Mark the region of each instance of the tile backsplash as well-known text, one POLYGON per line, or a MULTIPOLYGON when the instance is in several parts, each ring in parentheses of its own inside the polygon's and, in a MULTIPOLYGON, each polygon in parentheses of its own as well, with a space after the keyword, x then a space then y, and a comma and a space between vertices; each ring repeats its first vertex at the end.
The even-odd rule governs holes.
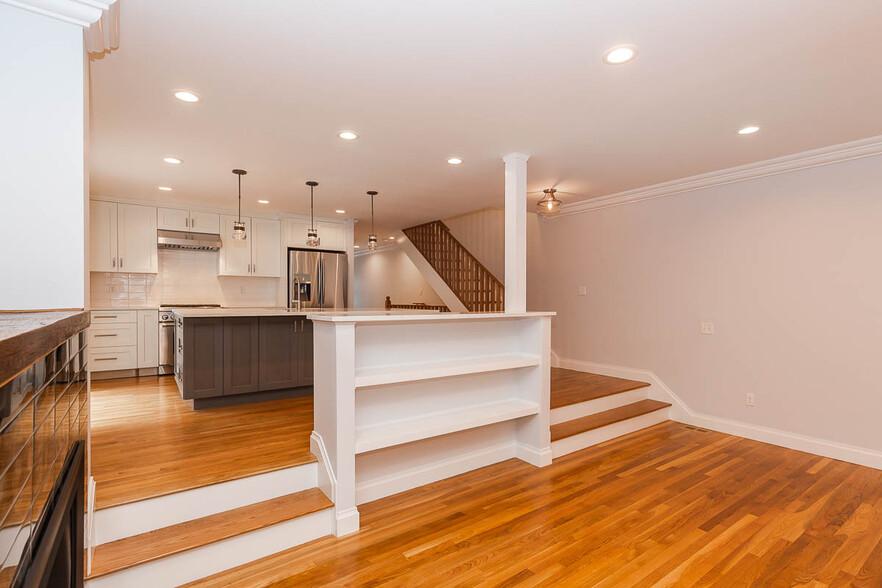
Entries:
POLYGON ((284 281, 276 278, 230 277, 217 275, 218 252, 170 250, 159 250, 159 274, 111 273, 91 272, 91 308, 153 307, 161 304, 190 303, 218 304, 228 307, 261 306, 278 306, 281 302, 278 292, 284 281))

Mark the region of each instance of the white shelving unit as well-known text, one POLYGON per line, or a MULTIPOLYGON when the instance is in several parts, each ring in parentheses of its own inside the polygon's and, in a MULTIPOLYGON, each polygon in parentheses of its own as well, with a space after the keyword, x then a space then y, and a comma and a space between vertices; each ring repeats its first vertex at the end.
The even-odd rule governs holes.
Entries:
POLYGON ((308 315, 314 325, 315 383, 315 428, 312 439, 313 451, 321 461, 320 486, 335 499, 337 535, 358 530, 358 502, 371 500, 514 457, 540 467, 551 463, 550 420, 550 313, 486 314, 433 314, 344 313, 333 315, 308 315))

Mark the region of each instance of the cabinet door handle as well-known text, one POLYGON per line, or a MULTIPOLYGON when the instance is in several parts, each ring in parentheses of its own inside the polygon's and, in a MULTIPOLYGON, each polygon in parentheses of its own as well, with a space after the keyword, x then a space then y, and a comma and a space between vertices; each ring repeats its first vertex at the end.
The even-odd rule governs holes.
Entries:
POLYGON ((196 219, 194 218, 190 218, 191 228, 195 228, 196 223, 196 219))
POLYGON ((93 317, 96 319, 110 319, 117 318, 117 315, 97 315, 93 317))
POLYGON ((109 357, 107 358, 95 358, 94 361, 111 361, 119 359, 116 357, 109 357))
POLYGON ((112 267, 116 267, 116 257, 113 257, 112 260, 112 267))
POLYGON ((185 227, 189 227, 190 226, 189 223, 189 218, 185 218, 185 227))
POLYGON ((96 334, 95 337, 115 337, 118 335, 116 334, 96 334))
POLYGON ((119 259, 119 265, 121 269, 123 266, 123 259, 121 256, 119 259))
POLYGON ((252 273, 256 273, 256 264, 253 264, 252 267, 252 273))

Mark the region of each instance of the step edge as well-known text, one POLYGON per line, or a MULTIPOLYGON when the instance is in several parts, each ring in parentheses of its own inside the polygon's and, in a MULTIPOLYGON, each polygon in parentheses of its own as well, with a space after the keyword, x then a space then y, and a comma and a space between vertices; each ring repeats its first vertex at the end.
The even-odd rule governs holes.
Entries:
MULTIPOLYGON (((156 554, 105 570, 88 574, 85 579, 90 580, 98 578, 129 569, 151 562, 197 549, 262 529, 270 527, 287 521, 333 508, 334 504, 325 497, 326 506, 316 508, 291 516, 282 517, 268 524, 240 531, 223 536, 219 536, 205 542, 168 551, 161 554, 156 554)), ((221 512, 161 528, 165 529, 192 522, 217 517, 241 509, 252 507, 263 502, 271 502, 291 495, 283 495, 283 496, 221 512)), ((125 541, 135 537, 155 532, 155 530, 96 546, 96 553, 99 547, 113 544, 118 541, 125 541)), ((311 492, 315 488, 293 493, 311 492)))
MULTIPOLYGON (((658 402, 661 404, 655 407, 622 419, 616 420, 562 436, 556 438, 552 430, 551 443, 590 431, 598 429, 621 422, 628 421, 628 420, 670 408, 673 404, 666 402, 647 399, 654 402, 658 402)), ((565 423, 561 423, 552 426, 552 428, 560 425, 565 423)), ((610 410, 616 410, 624 407, 618 407, 610 410)), ((609 411, 603 411, 600 413, 595 414, 601 414, 609 411)), ((637 402, 644 402, 642 399, 637 402)), ((591 416, 595 415, 587 415, 591 416)), ((568 422, 572 421, 564 421, 568 422)))
MULTIPOLYGON (((651 383, 634 381, 640 384, 612 392, 607 393, 587 399, 575 401, 557 405, 552 404, 550 408, 552 410, 586 402, 619 394, 636 390, 649 387, 652 385, 651 383)), ((554 396, 553 390, 550 396, 554 396)))

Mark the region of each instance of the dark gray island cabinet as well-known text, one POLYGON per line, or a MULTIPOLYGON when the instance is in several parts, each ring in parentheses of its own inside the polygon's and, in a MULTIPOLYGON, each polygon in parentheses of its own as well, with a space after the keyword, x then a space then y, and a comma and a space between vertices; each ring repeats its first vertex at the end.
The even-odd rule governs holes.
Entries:
POLYGON ((194 408, 201 408, 277 398, 307 393, 313 382, 313 324, 303 316, 176 316, 175 329, 175 379, 183 399, 194 399, 194 408))

